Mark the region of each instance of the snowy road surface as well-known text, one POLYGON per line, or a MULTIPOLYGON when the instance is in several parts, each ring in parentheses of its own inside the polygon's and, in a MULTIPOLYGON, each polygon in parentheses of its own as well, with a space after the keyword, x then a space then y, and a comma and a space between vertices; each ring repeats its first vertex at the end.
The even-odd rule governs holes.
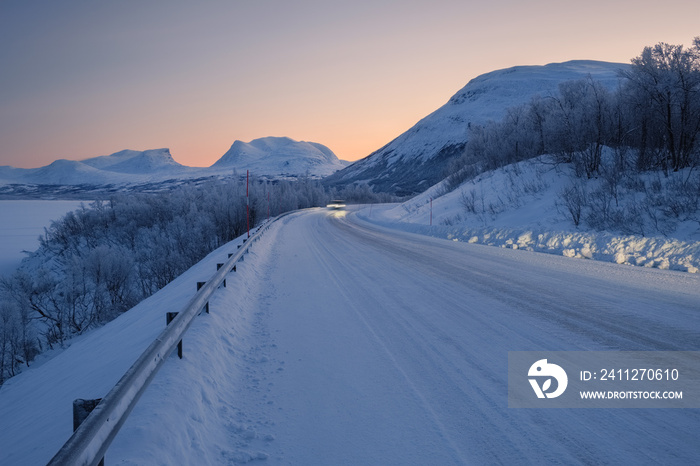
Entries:
MULTIPOLYGON (((198 316, 184 339, 184 360, 173 355, 157 375, 107 451, 106 464, 133 465, 157 464, 384 465, 523 464, 700 464, 700 409, 519 409, 507 408, 507 352, 521 350, 700 350, 700 275, 628 266, 441 240, 377 227, 344 212, 319 209, 292 214, 273 225, 210 300, 211 313, 198 316)), ((71 400, 103 397, 165 326, 164 312, 179 309, 194 296, 196 282, 208 279, 241 239, 219 248, 159 292, 105 326, 73 340, 70 347, 8 381, 0 389, 0 464, 25 465, 45 464, 71 434, 71 400)))
POLYGON ((700 414, 698 410, 606 409, 508 409, 507 404, 507 351, 525 350, 700 350, 700 291, 697 275, 632 267, 437 240, 372 227, 343 213, 320 210, 291 216, 276 232, 268 278, 258 306, 256 355, 247 369, 251 383, 235 395, 245 401, 246 419, 263 428, 245 446, 265 454, 270 464, 366 464, 609 463, 697 463, 700 459, 700 414))

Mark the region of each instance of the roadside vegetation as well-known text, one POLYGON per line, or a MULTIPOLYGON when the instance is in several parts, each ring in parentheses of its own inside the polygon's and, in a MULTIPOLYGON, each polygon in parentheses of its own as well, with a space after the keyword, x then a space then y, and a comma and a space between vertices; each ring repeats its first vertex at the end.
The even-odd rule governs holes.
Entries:
POLYGON ((340 191, 326 189, 316 180, 306 177, 293 181, 272 181, 252 179, 246 200, 246 179, 236 177, 193 186, 184 185, 159 193, 124 193, 114 195, 107 200, 96 201, 53 222, 40 239, 40 248, 26 259, 13 275, 0 278, 0 385, 32 362, 38 354, 50 349, 64 347, 70 339, 110 321, 160 289, 218 247, 244 234, 247 228, 246 203, 250 205, 250 226, 255 225, 267 217, 296 209, 326 205, 332 198, 342 198, 349 202, 391 201, 390 196, 374 194, 367 186, 350 187, 340 191))
MULTIPOLYGON (((617 89, 610 89, 591 78, 561 83, 557 95, 534 97, 529 103, 509 109, 503 119, 469 127, 469 139, 463 155, 450 168, 444 192, 452 191, 482 173, 526 160, 536 159, 541 162, 555 165, 569 174, 570 182, 558 194, 558 201, 573 223, 597 230, 611 230, 640 235, 671 234, 678 223, 688 220, 699 220, 700 194, 700 36, 690 48, 662 43, 644 49, 627 70, 621 71, 617 89)), ((464 196, 465 215, 479 213, 478 193, 466 192, 464 196)))

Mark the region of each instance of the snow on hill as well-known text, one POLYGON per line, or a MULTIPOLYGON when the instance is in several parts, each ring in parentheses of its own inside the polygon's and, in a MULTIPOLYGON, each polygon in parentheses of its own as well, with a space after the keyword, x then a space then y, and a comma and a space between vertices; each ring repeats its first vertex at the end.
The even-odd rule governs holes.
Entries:
MULTIPOLYGON (((0 386, 0 457, 1 465, 27 465, 46 464, 72 433, 72 401, 77 398, 99 398, 104 396, 165 327, 165 312, 180 309, 196 292, 196 281, 207 281, 216 270, 216 264, 223 262, 244 241, 242 237, 216 250, 158 292, 106 325, 72 340, 68 348, 44 354, 27 369, 0 386)), ((255 260, 246 260, 226 288, 221 288, 211 300, 212 313, 198 319, 188 333, 185 342, 186 357, 181 361, 175 356, 159 373, 157 378, 140 401, 138 410, 132 414, 107 453, 107 463, 120 463, 115 458, 142 453, 143 449, 133 449, 142 442, 163 446, 164 439, 157 437, 167 431, 153 426, 153 422, 182 426, 186 433, 196 431, 204 438, 213 439, 223 435, 224 427, 219 425, 210 431, 201 431, 201 419, 219 419, 220 403, 209 404, 209 408, 202 408, 200 396, 187 396, 185 402, 174 409, 171 401, 161 395, 162 390, 176 388, 177 393, 196 393, 216 401, 218 384, 236 377, 236 372, 221 370, 234 355, 243 354, 238 348, 244 344, 252 316, 235 312, 221 312, 228 299, 248 299, 257 289, 255 260), (149 406, 162 414, 163 418, 144 418, 138 414, 149 406), (218 375, 219 379, 202 385, 203 371, 218 375), (224 338, 214 336, 223 328, 228 329, 224 338), (194 414, 183 419, 182 408, 194 414), (164 402, 171 408, 157 407, 164 402), (205 354, 194 354, 201 348, 205 354)), ((150 458, 130 464, 197 464, 214 464, 216 460, 190 460, 177 449, 168 460, 150 458)), ((266 256, 265 248, 259 247, 250 252, 251 258, 266 256)))
POLYGON ((19 176, 13 177, 12 182, 17 183, 57 185, 98 184, 128 183, 132 178, 124 174, 116 173, 98 169, 78 161, 59 159, 46 166, 34 169, 15 169, 12 173, 19 176))
POLYGON ((79 161, 60 159, 44 167, 29 169, 23 169, 5 166, 0 168, 0 183, 9 184, 64 185, 97 185, 142 183, 147 181, 168 179, 188 174, 188 168, 181 165, 174 161, 168 149, 156 149, 158 150, 136 151, 126 150, 111 155, 92 158, 79 161))
POLYGON ((267 137, 254 140, 248 143, 236 139, 231 148, 211 167, 218 169, 250 170, 256 173, 271 175, 302 175, 307 173, 318 176, 325 176, 345 167, 346 163, 340 161, 330 149, 318 143, 298 141, 285 137, 267 137))
MULTIPOLYGON (((673 231, 662 234, 648 226, 644 235, 621 231, 597 231, 583 225, 575 226, 570 213, 562 203, 559 193, 571 183, 569 174, 560 167, 554 167, 544 156, 484 173, 463 183, 459 188, 445 194, 444 182, 440 182, 421 194, 401 204, 382 208, 367 208, 357 215, 373 222, 416 233, 453 240, 513 249, 522 249, 577 258, 590 259, 629 265, 667 269, 696 273, 700 272, 700 230, 696 221, 690 220, 679 221, 673 231)), ((621 192, 619 196, 620 210, 628 209, 632 203, 639 201, 638 194, 621 192)), ((687 177, 688 173, 678 173, 679 178, 687 177)), ((588 189, 595 189, 593 180, 588 189)))
POLYGON ((124 150, 108 156, 102 156, 83 160, 82 163, 102 170, 106 170, 112 172, 132 174, 146 174, 162 172, 178 173, 188 168, 174 161, 168 148, 162 149, 150 150, 142 151, 124 150))
POLYGON ((544 96, 555 94, 560 83, 590 76, 608 86, 615 87, 618 81, 618 70, 625 68, 626 64, 579 60, 538 66, 519 66, 490 72, 473 79, 444 105, 420 121, 407 131, 374 153, 327 178, 327 184, 337 186, 355 182, 368 183, 377 191, 391 192, 400 195, 413 195, 423 191, 444 178, 448 162, 461 154, 467 141, 469 124, 480 124, 490 120, 499 120, 504 116, 507 108, 526 103, 537 94, 544 96))
POLYGON ((340 161, 330 149, 320 144, 311 142, 299 142, 283 137, 277 138, 269 137, 246 143, 237 140, 228 152, 209 168, 200 168, 184 166, 175 161, 167 148, 143 151, 125 150, 109 155, 90 158, 79 161, 61 159, 41 168, 26 169, 4 166, 0 167, 0 185, 20 184, 31 185, 133 185, 171 180, 184 180, 196 178, 230 175, 234 168, 241 172, 248 170, 259 176, 302 175, 306 173, 319 177, 328 175, 346 166, 348 162, 340 161))

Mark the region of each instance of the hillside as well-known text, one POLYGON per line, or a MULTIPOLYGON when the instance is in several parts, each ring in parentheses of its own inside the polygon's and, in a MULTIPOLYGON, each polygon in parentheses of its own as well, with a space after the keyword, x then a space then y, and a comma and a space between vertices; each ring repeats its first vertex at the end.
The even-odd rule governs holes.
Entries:
MULTIPOLYGON (((236 141, 228 152, 210 167, 202 168, 184 166, 175 161, 168 148, 141 151, 125 150, 108 155, 85 159, 80 161, 61 159, 43 167, 27 169, 8 166, 0 166, 0 186, 19 185, 62 186, 98 186, 119 185, 146 186, 151 183, 163 183, 167 181, 190 180, 211 177, 230 176, 233 169, 244 173, 249 170, 256 175, 264 177, 299 176, 307 173, 315 177, 326 176, 346 166, 347 162, 340 161, 328 147, 312 142, 298 142, 286 137, 270 137, 255 140, 248 143, 236 141)), ((25 192, 14 188, 4 193, 10 196, 12 191, 25 192)))
POLYGON ((582 204, 581 223, 576 225, 562 195, 572 184, 571 167, 552 165, 547 155, 483 173, 447 193, 444 181, 402 204, 364 210, 360 215, 368 219, 408 231, 452 240, 513 249, 522 249, 576 258, 582 258, 650 268, 669 269, 697 274, 700 269, 700 229, 694 216, 676 216, 673 212, 656 207, 655 193, 649 186, 658 185, 664 197, 680 197, 676 191, 679 181, 688 179, 692 173, 688 170, 660 178, 656 173, 642 174, 632 182, 619 186, 616 200, 602 198, 608 190, 602 179, 589 180, 583 187, 586 198, 582 204), (602 218, 600 200, 605 199, 606 214, 617 221, 609 223, 605 229, 595 228, 602 218))
POLYGON ((226 169, 235 169, 239 171, 251 170, 256 173, 270 175, 303 175, 307 173, 316 176, 326 176, 344 167, 346 163, 341 162, 330 149, 318 143, 298 141, 285 137, 267 137, 254 140, 248 143, 236 140, 231 147, 211 168, 219 170, 226 169))
POLYGON ((553 95, 561 82, 584 78, 589 75, 609 87, 615 87, 618 80, 618 70, 628 66, 624 64, 595 61, 571 61, 540 66, 519 66, 490 72, 473 79, 444 105, 418 122, 410 129, 377 151, 328 177, 325 181, 329 186, 340 186, 352 183, 367 183, 377 191, 388 192, 403 196, 418 194, 444 178, 450 161, 461 154, 467 141, 467 130, 470 124, 480 124, 490 120, 498 120, 503 117, 507 108, 526 103, 535 95, 553 95))
POLYGON ((150 174, 167 172, 173 174, 181 172, 189 168, 180 164, 175 161, 167 148, 142 151, 124 150, 108 156, 100 156, 80 161, 85 164, 101 170, 105 170, 111 172, 133 174, 150 174))
POLYGON ((172 178, 192 176, 199 170, 184 166, 176 162, 167 148, 163 149, 140 151, 126 150, 110 155, 85 159, 80 161, 61 159, 40 168, 24 169, 5 166, 0 168, 0 184, 66 185, 102 185, 143 183, 151 181, 160 181, 172 178))

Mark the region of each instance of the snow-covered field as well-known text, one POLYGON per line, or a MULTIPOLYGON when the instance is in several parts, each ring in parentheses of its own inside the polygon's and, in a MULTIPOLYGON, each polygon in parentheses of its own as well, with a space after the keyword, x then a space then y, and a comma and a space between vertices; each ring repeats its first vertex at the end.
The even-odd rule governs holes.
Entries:
MULTIPOLYGON (((274 225, 210 301, 211 314, 198 317, 184 340, 184 360, 173 357, 154 380, 107 453, 107 464, 239 464, 262 460, 264 464, 519 464, 525 463, 694 464, 700 460, 700 414, 692 409, 511 409, 507 403, 507 353, 516 350, 700 350, 700 275, 655 268, 632 267, 418 236, 366 222, 356 215, 319 209, 290 216, 274 225)), ((9 380, 0 391, 0 464, 44 464, 71 433, 71 399, 102 397, 165 325, 165 311, 176 310, 195 293, 195 282, 205 280, 236 246, 232 243, 216 251, 159 292, 103 328, 75 340, 67 350, 9 380)))
POLYGON ((25 256, 24 251, 34 252, 39 246, 39 238, 44 232, 44 228, 49 227, 52 221, 59 219, 68 212, 79 208, 83 201, 39 200, 1 200, 0 205, 0 275, 11 274, 19 265, 21 261, 25 256))

